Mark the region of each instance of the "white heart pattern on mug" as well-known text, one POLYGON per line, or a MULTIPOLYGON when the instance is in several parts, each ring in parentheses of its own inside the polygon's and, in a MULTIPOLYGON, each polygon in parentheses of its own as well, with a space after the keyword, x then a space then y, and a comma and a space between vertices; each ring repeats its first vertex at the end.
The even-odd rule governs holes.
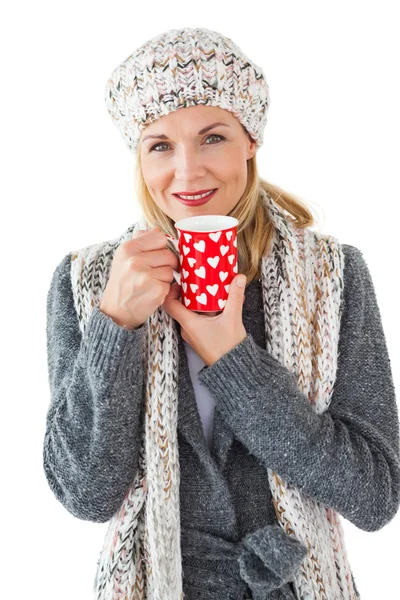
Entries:
MULTIPOLYGON (((227 301, 217 297, 221 295, 219 283, 210 284, 206 285, 209 277, 215 281, 215 277, 208 271, 205 264, 200 266, 195 270, 194 265, 203 263, 204 259, 197 260, 189 255, 192 247, 197 251, 209 254, 217 251, 212 249, 211 242, 218 244, 218 252, 216 256, 208 256, 205 261, 216 271, 219 265, 218 279, 223 283, 232 271, 236 274, 238 271, 238 261, 233 268, 223 261, 228 261, 232 266, 237 258, 235 253, 228 254, 229 250, 232 252, 232 245, 237 248, 237 238, 234 231, 220 231, 209 233, 208 236, 211 241, 208 243, 207 238, 194 242, 193 235, 183 232, 184 238, 189 245, 182 244, 179 258, 181 265, 182 280, 181 284, 184 303, 188 307, 192 300, 186 297, 189 287, 196 302, 204 306, 210 306, 217 302, 220 311, 225 307, 227 301), (193 271, 196 276, 206 281, 201 285, 184 281, 193 271), (222 233, 226 234, 227 245, 220 243, 222 233), (182 263, 185 264, 185 260, 192 271, 182 268, 182 263), (204 284, 207 291, 199 292, 204 289, 204 284), (227 272, 224 269, 228 268, 227 272)), ((229 294, 231 284, 223 285, 224 289, 224 293, 229 294)), ((177 229, 179 237, 181 236, 181 231, 177 229)))
POLYGON ((207 262, 214 268, 216 268, 219 262, 220 258, 219 256, 215 256, 214 258, 207 258, 207 262))
POLYGON ((207 298, 205 293, 203 292, 200 296, 196 296, 196 300, 201 304, 206 305, 207 303, 207 298))
POLYGON ((205 242, 204 240, 200 240, 200 241, 193 244, 194 248, 201 252, 204 252, 205 250, 205 242))
POLYGON ((219 284, 214 284, 213 286, 209 285, 206 286, 207 291, 212 295, 215 296, 217 294, 219 286, 217 285, 219 284))
POLYGON ((194 271, 197 276, 204 279, 206 278, 206 273, 205 268, 206 267, 202 266, 200 267, 194 271))
POLYGON ((220 237, 222 232, 220 231, 221 232, 210 233, 209 236, 214 242, 218 242, 218 241, 220 237))

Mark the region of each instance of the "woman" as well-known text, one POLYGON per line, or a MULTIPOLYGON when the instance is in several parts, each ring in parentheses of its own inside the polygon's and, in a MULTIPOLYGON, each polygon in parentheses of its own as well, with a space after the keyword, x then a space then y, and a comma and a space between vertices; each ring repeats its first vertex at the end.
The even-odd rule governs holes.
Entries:
POLYGON ((360 598, 346 553, 340 515, 365 531, 378 531, 396 515, 400 500, 399 422, 391 369, 379 309, 367 264, 358 249, 311 230, 313 216, 301 202, 257 176, 256 151, 262 143, 270 95, 263 73, 230 39, 210 30, 188 28, 168 31, 145 44, 116 68, 107 84, 106 104, 129 150, 137 156, 138 195, 144 217, 116 239, 68 253, 55 270, 48 296, 47 336, 51 396, 44 447, 44 470, 55 497, 77 518, 110 524, 98 565, 95 584, 96 598, 213 599, 351 599, 360 598), (198 214, 228 214, 238 219, 239 273, 232 283, 224 311, 212 315, 200 314, 183 307, 172 274, 180 262, 165 234, 177 237, 176 220, 198 214), (191 206, 178 195, 218 189, 204 205, 191 206), (246 275, 247 287, 240 287, 240 274, 246 275))

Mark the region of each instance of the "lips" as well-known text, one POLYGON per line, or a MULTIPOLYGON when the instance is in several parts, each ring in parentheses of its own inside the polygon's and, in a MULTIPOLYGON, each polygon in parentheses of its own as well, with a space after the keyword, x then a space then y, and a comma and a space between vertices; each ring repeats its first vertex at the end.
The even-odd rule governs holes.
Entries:
POLYGON ((192 200, 188 199, 186 200, 175 194, 174 195, 178 200, 178 201, 187 206, 198 206, 204 204, 214 197, 214 196, 218 190, 219 189, 216 189, 207 196, 203 198, 196 200, 192 200))
POLYGON ((191 196, 200 195, 211 191, 215 189, 213 188, 208 188, 210 189, 199 190, 201 191, 189 192, 182 192, 174 193, 174 195, 189 196, 191 196))

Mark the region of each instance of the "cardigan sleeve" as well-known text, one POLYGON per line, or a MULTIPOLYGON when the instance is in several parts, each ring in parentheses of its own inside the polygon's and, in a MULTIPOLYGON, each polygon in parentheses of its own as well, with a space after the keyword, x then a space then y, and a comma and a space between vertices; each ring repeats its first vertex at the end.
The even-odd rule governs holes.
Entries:
POLYGON ((352 246, 342 245, 345 252, 343 305, 339 339, 337 373, 330 404, 327 410, 319 416, 314 410, 304 393, 299 390, 295 376, 255 342, 251 334, 209 367, 204 367, 198 374, 199 382, 208 388, 215 398, 216 406, 236 437, 266 468, 270 468, 285 480, 316 500, 332 508, 363 531, 378 531, 396 515, 400 502, 400 473, 399 420, 390 362, 380 313, 370 272, 361 251, 352 246))
POLYGON ((67 254, 55 269, 47 296, 47 318, 46 322, 48 373, 51 400, 47 412, 43 452, 43 467, 49 486, 56 498, 70 513, 78 518, 94 522, 107 522, 119 508, 137 470, 139 453, 139 433, 143 388, 143 377, 141 355, 143 326, 135 330, 125 330, 96 307, 90 314, 85 332, 82 337, 73 300, 70 271, 71 255, 67 254))

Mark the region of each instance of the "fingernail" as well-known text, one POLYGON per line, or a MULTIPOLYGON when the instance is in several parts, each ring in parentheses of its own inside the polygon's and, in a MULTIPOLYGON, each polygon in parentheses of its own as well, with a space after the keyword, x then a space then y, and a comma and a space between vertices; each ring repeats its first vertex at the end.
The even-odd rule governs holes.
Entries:
POLYGON ((237 279, 237 285, 240 287, 244 288, 246 284, 246 279, 247 279, 245 275, 240 275, 237 279))

